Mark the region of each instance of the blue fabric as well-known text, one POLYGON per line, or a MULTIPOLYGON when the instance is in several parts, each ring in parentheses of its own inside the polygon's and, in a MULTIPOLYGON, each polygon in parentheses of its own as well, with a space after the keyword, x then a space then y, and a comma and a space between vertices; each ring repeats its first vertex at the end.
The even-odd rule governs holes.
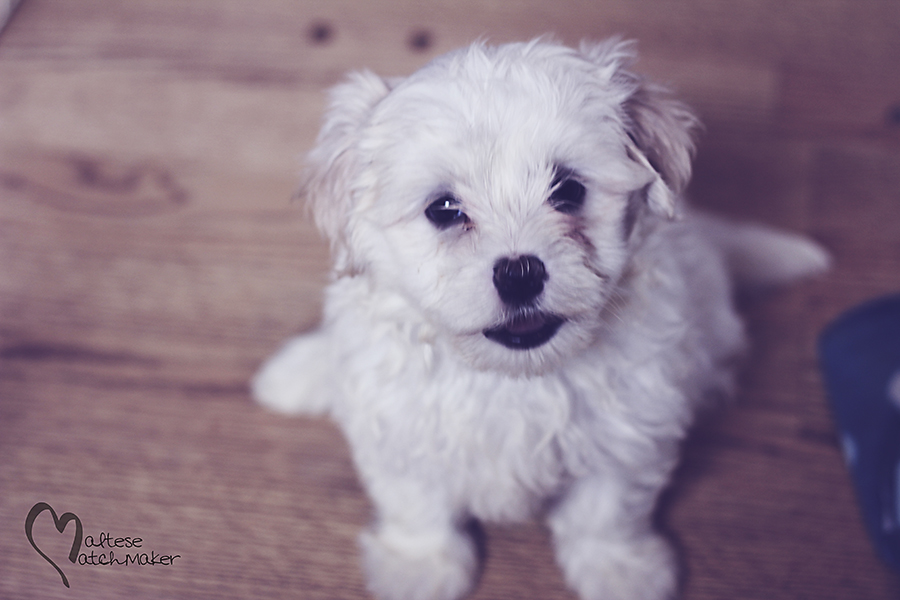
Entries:
POLYGON ((900 572, 900 450, 900 294, 869 302, 847 312, 826 328, 819 339, 819 356, 827 391, 866 526, 877 550, 888 564, 900 572))

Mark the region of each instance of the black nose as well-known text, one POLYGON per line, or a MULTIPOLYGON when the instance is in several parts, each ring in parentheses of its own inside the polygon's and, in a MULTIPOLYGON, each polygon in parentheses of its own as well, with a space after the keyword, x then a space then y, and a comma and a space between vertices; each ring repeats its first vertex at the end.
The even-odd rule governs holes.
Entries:
POLYGON ((495 263, 493 273, 493 283, 503 301, 511 305, 521 305, 529 303, 541 294, 547 277, 546 270, 543 262, 535 256, 529 255, 524 255, 514 258, 501 258, 495 263))

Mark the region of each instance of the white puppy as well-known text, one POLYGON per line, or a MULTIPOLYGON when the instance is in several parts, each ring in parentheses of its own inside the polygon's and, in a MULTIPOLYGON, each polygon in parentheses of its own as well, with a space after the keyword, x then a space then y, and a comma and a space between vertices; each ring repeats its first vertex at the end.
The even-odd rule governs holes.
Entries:
POLYGON ((729 366, 743 346, 742 327, 730 301, 733 274, 755 283, 777 283, 826 268, 827 255, 810 241, 758 227, 732 225, 684 210, 678 195, 689 179, 695 117, 683 106, 627 70, 634 57, 632 44, 615 40, 572 49, 542 39, 492 48, 481 43, 443 56, 404 80, 386 80, 363 71, 335 88, 317 145, 311 153, 303 191, 332 247, 334 268, 321 329, 293 340, 263 367, 252 387, 263 405, 287 413, 332 415, 348 439, 358 472, 377 509, 377 519, 360 538, 370 590, 381 599, 457 599, 472 589, 478 570, 475 546, 464 525, 471 519, 510 521, 545 515, 567 583, 584 599, 660 600, 675 595, 678 577, 672 549, 650 524, 655 503, 676 464, 681 441, 703 396, 730 388, 729 366))

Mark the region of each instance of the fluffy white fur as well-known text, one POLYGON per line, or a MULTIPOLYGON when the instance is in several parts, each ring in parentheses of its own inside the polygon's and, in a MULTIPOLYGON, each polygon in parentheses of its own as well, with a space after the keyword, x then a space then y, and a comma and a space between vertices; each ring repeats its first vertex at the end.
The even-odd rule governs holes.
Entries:
POLYGON ((369 586, 379 599, 458 599, 473 588, 478 569, 476 549, 463 525, 470 519, 520 520, 536 514, 546 516, 567 582, 584 599, 660 600, 674 596, 678 584, 672 548, 650 525, 655 504, 676 463, 680 444, 704 395, 730 389, 730 365, 744 344, 742 327, 731 303, 733 272, 752 283, 778 283, 825 268, 825 252, 802 238, 694 214, 678 198, 691 173, 693 114, 663 91, 629 72, 634 46, 617 40, 572 49, 544 40, 493 47, 479 44, 445 55, 404 80, 386 80, 362 71, 335 88, 317 145, 310 155, 304 192, 333 250, 334 268, 321 329, 294 339, 266 363, 252 384, 260 403, 285 414, 331 414, 346 435, 360 476, 377 509, 377 518, 360 539, 369 586), (520 307, 501 300, 493 278, 498 259, 537 256, 547 270, 541 293, 520 307), (554 336, 535 347, 508 347, 484 334, 492 329, 538 328, 550 315, 563 320, 554 336), (574 178, 585 191, 581 207, 563 212, 550 201, 562 178, 574 178), (425 216, 429 205, 444 197, 465 215, 442 229, 425 216))

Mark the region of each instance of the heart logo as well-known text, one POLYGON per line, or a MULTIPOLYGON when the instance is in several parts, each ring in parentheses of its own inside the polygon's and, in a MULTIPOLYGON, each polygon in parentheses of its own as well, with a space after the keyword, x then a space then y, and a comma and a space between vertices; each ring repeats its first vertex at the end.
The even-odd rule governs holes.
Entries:
POLYGON ((42 501, 33 506, 26 518, 25 525, 26 537, 34 549, 55 568, 60 575, 65 586, 70 587, 68 580, 60 567, 37 546, 33 539, 32 530, 35 519, 44 511, 49 510, 53 518, 55 527, 59 533, 63 533, 69 522, 75 521, 75 536, 68 557, 71 563, 75 564, 81 547, 83 532, 82 522, 75 514, 68 512, 59 517, 50 505, 42 501))

